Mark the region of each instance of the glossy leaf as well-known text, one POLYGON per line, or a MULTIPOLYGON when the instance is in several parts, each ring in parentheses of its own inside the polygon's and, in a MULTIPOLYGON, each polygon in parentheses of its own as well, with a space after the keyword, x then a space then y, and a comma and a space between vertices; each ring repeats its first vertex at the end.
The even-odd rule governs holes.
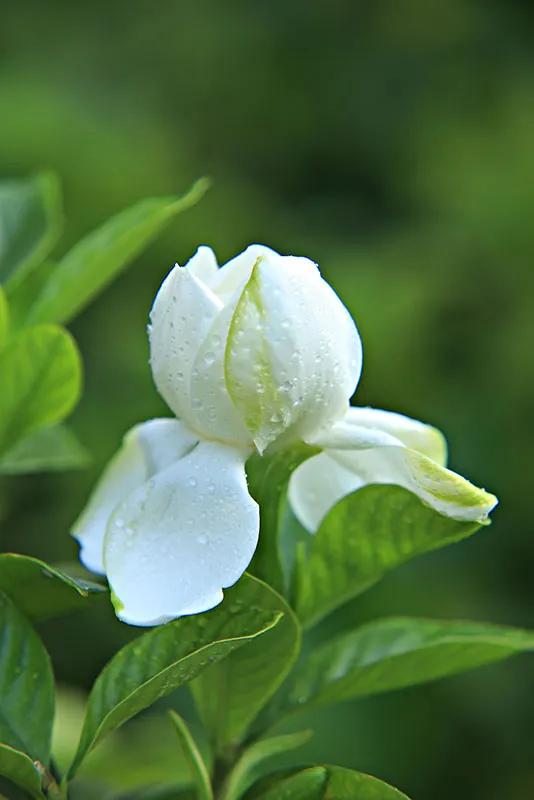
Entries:
POLYGON ((27 274, 47 256, 55 244, 61 232, 63 219, 59 184, 56 177, 50 173, 43 173, 28 179, 4 181, 0 183, 0 282, 4 283, 9 280, 14 283, 27 274))
POLYGON ((379 580, 386 572, 419 555, 466 538, 480 527, 480 523, 459 521, 441 515, 423 503, 418 497, 401 487, 385 485, 369 485, 354 492, 337 503, 326 516, 315 535, 310 535, 308 551, 300 550, 297 563, 296 584, 296 607, 299 618, 309 627, 335 608, 364 591, 379 580))
POLYGON ((7 596, 0 592, 0 630, 2 634, 0 641, 0 741, 26 753, 33 759, 46 764, 49 756, 54 708, 53 677, 49 658, 40 640, 27 620, 7 596))
POLYGON ((169 713, 179 739, 181 748, 187 763, 191 776, 192 783, 197 795, 197 800, 213 800, 213 794, 209 774, 203 759, 185 721, 174 711, 170 711, 169 713))
POLYGON ((295 662, 300 650, 301 633, 298 621, 285 600, 268 585, 256 578, 247 575, 247 579, 254 588, 254 603, 257 613, 270 613, 282 616, 278 624, 259 639, 252 642, 244 648, 233 653, 227 658, 204 671, 191 685, 200 715, 209 734, 216 752, 223 752, 227 746, 239 742, 256 716, 281 684, 295 662))
POLYGON ((42 791, 41 787, 42 783, 41 774, 38 768, 29 756, 22 752, 5 744, 0 744, 0 775, 6 778, 14 784, 24 790, 33 798, 37 800, 44 800, 45 796, 42 791))
POLYGON ((267 789, 254 792, 246 797, 257 800, 409 800, 405 794, 374 777, 344 768, 327 766, 329 767, 313 767, 296 772, 289 776, 273 781, 267 789))
POLYGON ((288 482, 292 472, 303 461, 317 453, 317 449, 304 444, 299 444, 289 449, 281 450, 263 456, 255 455, 249 459, 246 466, 249 491, 260 506, 260 539, 250 568, 251 572, 270 584, 277 591, 284 593, 288 577, 284 570, 281 546, 281 539, 288 482))
POLYGON ((3 552, 0 556, 0 591, 7 595, 29 619, 38 621, 85 607, 89 598, 98 596, 107 592, 104 587, 92 582, 72 577, 38 559, 28 556, 3 552))
POLYGON ((0 356, 0 453, 4 454, 17 442, 39 428, 54 424, 62 419, 72 410, 79 396, 81 380, 81 365, 78 351, 73 339, 65 330, 53 325, 43 325, 27 329, 14 338, 0 356))
POLYGON ((296 733, 281 735, 258 740, 248 747, 239 759, 230 773, 222 791, 221 800, 238 800, 265 772, 265 762, 278 755, 300 747, 306 743, 313 735, 312 731, 304 731, 296 733))
POLYGON ((426 682, 506 658, 514 654, 534 649, 534 633, 518 629, 479 623, 406 618, 392 618, 370 623, 355 631, 340 636, 314 650, 299 667, 294 676, 289 694, 290 702, 299 708, 307 704, 317 705, 331 703, 426 682))
POLYGON ((146 199, 119 213, 80 241, 61 259, 45 284, 42 291, 30 311, 28 318, 30 322, 67 322, 75 316, 143 250, 176 215, 196 204, 209 186, 206 180, 199 180, 186 195, 146 199))
POLYGON ((209 665, 228 656, 233 650, 267 632, 280 621, 281 613, 262 607, 256 581, 245 576, 238 584, 227 592, 224 602, 213 610, 204 614, 181 618, 144 634, 118 652, 107 665, 97 679, 90 694, 87 712, 77 753, 69 773, 72 777, 87 753, 104 735, 179 686, 189 681, 209 665))
POLYGON ((89 463, 90 459, 89 453, 81 444, 71 430, 61 424, 41 429, 21 440, 0 458, 0 474, 9 475, 25 474, 46 471, 57 471, 83 468, 89 463))

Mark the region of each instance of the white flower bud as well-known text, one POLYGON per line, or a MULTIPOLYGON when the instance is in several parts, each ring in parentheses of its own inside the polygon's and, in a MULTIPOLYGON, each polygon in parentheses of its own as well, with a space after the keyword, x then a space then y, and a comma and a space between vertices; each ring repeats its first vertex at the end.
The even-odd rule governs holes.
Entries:
POLYGON ((219 269, 211 249, 202 246, 185 267, 176 266, 163 283, 152 308, 150 337, 152 370, 158 389, 174 413, 201 437, 241 446, 255 446, 260 452, 276 440, 283 442, 315 436, 343 417, 360 376, 362 357, 360 339, 356 328, 345 307, 320 275, 316 265, 307 258, 280 255, 267 247, 254 245, 219 269))

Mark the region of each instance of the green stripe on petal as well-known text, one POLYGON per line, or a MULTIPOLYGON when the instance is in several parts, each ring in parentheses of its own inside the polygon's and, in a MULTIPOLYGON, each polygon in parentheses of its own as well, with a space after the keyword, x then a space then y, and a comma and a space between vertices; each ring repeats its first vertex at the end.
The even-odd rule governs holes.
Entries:
POLYGON ((278 445, 309 439, 344 417, 359 377, 361 366, 361 344, 357 330, 347 311, 333 291, 322 278, 316 265, 307 258, 279 255, 273 252, 260 254, 254 264, 248 281, 239 297, 230 327, 225 354, 225 375, 226 387, 238 411, 245 422, 260 453, 276 439, 278 445))
POLYGON ((269 345, 264 334, 266 310, 262 300, 260 266, 263 257, 259 256, 256 261, 238 302, 230 325, 225 354, 225 376, 227 388, 232 400, 240 412, 259 450, 262 451, 276 435, 278 424, 284 420, 284 409, 274 379, 269 345), (255 376, 255 384, 250 382, 250 371, 255 376))

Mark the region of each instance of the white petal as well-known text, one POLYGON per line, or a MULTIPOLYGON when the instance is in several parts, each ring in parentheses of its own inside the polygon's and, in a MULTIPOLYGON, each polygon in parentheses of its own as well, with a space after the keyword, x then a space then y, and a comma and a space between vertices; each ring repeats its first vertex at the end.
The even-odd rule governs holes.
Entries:
POLYGON ((311 458, 296 469, 291 478, 289 490, 290 503, 301 523, 311 531, 316 530, 328 510, 341 498, 367 484, 391 484, 401 486, 416 494, 424 502, 440 513, 458 520, 483 522, 498 501, 494 496, 475 486, 459 475, 445 468, 418 452, 403 446, 390 444, 359 450, 342 449, 332 450, 311 458), (314 491, 318 494, 319 498, 314 498, 314 491))
POLYGON ((276 254, 267 247, 260 245, 251 245, 246 250, 224 265, 210 282, 210 289, 226 302, 224 308, 213 321, 212 325, 199 347, 192 370, 191 391, 195 406, 195 419, 192 424, 208 438, 215 439, 237 446, 253 446, 252 437, 227 388, 225 368, 225 357, 229 332, 237 305, 257 259, 267 254, 276 254))
POLYGON ((330 509, 338 500, 359 488, 364 483, 351 471, 346 469, 335 461, 326 453, 322 453, 302 463, 292 474, 289 486, 289 498, 290 504, 298 520, 310 532, 315 532, 330 509))
POLYGON ((220 299, 187 268, 175 267, 160 288, 151 312, 150 342, 152 371, 157 388, 175 414, 186 422, 188 426, 205 438, 219 440, 239 447, 252 445, 252 440, 227 391, 224 376, 224 356, 229 325, 241 290, 224 306, 220 299))
POLYGON ((188 269, 176 266, 166 278, 157 295, 151 311, 150 341, 151 363, 154 380, 159 392, 176 415, 186 421, 191 427, 195 427, 195 411, 194 406, 197 401, 191 394, 191 380, 194 361, 200 345, 223 306, 221 301, 188 269))
POLYGON ((425 455, 440 465, 445 466, 447 459, 447 445, 444 436, 438 429, 398 413, 371 408, 351 407, 343 420, 336 424, 328 431, 315 438, 312 442, 326 449, 366 449, 373 446, 402 444, 425 455))
POLYGON ((231 397, 242 415, 260 452, 283 434, 289 439, 305 439, 327 428, 344 415, 359 378, 362 360, 361 342, 355 325, 339 298, 322 278, 315 264, 306 258, 285 257, 270 253, 259 256, 238 303, 230 329, 226 358, 226 381, 231 397))
POLYGON ((366 407, 350 407, 346 420, 351 424, 369 429, 378 430, 395 437, 406 446, 421 453, 444 467, 447 461, 447 444, 444 436, 437 428, 401 414, 394 412, 366 407))
POLYGON ((210 282, 210 288, 221 298, 226 302, 230 300, 237 292, 241 293, 248 281, 255 263, 259 257, 265 257, 270 256, 279 257, 277 253, 269 247, 258 244, 251 244, 244 251, 229 261, 220 268, 216 276, 210 282))
POLYGON ((194 427, 201 432, 205 438, 217 440, 239 447, 253 447, 252 437, 245 424, 228 391, 225 375, 225 356, 228 333, 240 293, 239 289, 214 321, 204 340, 200 345, 194 361, 191 382, 191 392, 194 408, 194 427))
POLYGON ((484 521, 498 501, 494 496, 475 486, 458 474, 438 464, 419 452, 402 446, 386 446, 352 453, 346 450, 329 451, 330 455, 342 466, 351 470, 362 483, 396 484, 404 487, 417 495, 427 504, 439 512, 455 519, 469 521, 484 521))
POLYGON ((156 475, 128 497, 115 511, 108 526, 104 547, 106 572, 115 597, 118 616, 124 621, 138 625, 155 625, 183 615, 207 610, 222 600, 222 590, 235 583, 249 564, 256 547, 259 528, 259 508, 248 492, 244 466, 247 453, 217 443, 201 442, 182 459, 156 475))
POLYGON ((197 440, 179 421, 171 419, 155 419, 133 427, 125 436, 121 447, 108 465, 92 494, 88 504, 82 514, 73 526, 72 534, 81 544, 80 558, 86 567, 96 573, 104 574, 103 555, 103 542, 107 523, 115 507, 131 492, 139 487, 152 475, 181 457, 196 444, 197 440))
POLYGON ((185 267, 195 278, 209 286, 210 282, 218 275, 218 264, 215 254, 211 248, 207 246, 200 246, 196 252, 186 264, 185 267))

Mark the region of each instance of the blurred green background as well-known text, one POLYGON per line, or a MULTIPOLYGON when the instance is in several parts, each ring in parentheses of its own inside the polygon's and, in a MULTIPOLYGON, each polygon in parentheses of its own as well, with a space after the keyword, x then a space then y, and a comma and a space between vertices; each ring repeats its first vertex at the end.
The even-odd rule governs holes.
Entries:
MULTIPOLYGON (((158 0, 72 2, 68 0, 0 2, 0 175, 17 176, 45 167, 56 169, 64 182, 67 223, 64 248, 108 216, 142 197, 184 190, 198 175, 211 174, 215 185, 198 207, 178 218, 169 231, 72 326, 85 360, 85 394, 71 422, 95 459, 86 472, 3 481, 0 499, 2 547, 55 560, 73 560, 77 549, 67 532, 103 465, 130 424, 167 412, 153 387, 147 362, 146 315, 159 282, 175 260, 183 263, 201 242, 212 245, 223 261, 253 241, 314 258, 350 308, 364 337, 365 369, 355 402, 398 410, 441 426, 449 436, 452 466, 502 498, 493 526, 472 540, 405 566, 339 615, 333 626, 390 613, 478 619, 534 627, 534 534, 531 511, 534 391, 534 5, 516 0, 379 0, 375 2, 287 0, 237 2, 158 0)), ((440 683, 370 699, 312 715, 317 734, 302 758, 332 761, 373 773, 401 787, 416 800, 527 800, 534 797, 534 661, 525 657, 440 683)), ((42 629, 61 683, 84 691, 110 655, 133 634, 103 605, 97 610, 46 624, 42 629)), ((160 759, 172 773, 173 740, 170 726, 141 747, 152 780, 160 759)), ((115 787, 126 785, 140 765, 136 750, 114 743, 115 787)), ((123 734, 136 742, 146 718, 123 734)), ((76 702, 62 699, 68 715, 76 717, 76 702)))

